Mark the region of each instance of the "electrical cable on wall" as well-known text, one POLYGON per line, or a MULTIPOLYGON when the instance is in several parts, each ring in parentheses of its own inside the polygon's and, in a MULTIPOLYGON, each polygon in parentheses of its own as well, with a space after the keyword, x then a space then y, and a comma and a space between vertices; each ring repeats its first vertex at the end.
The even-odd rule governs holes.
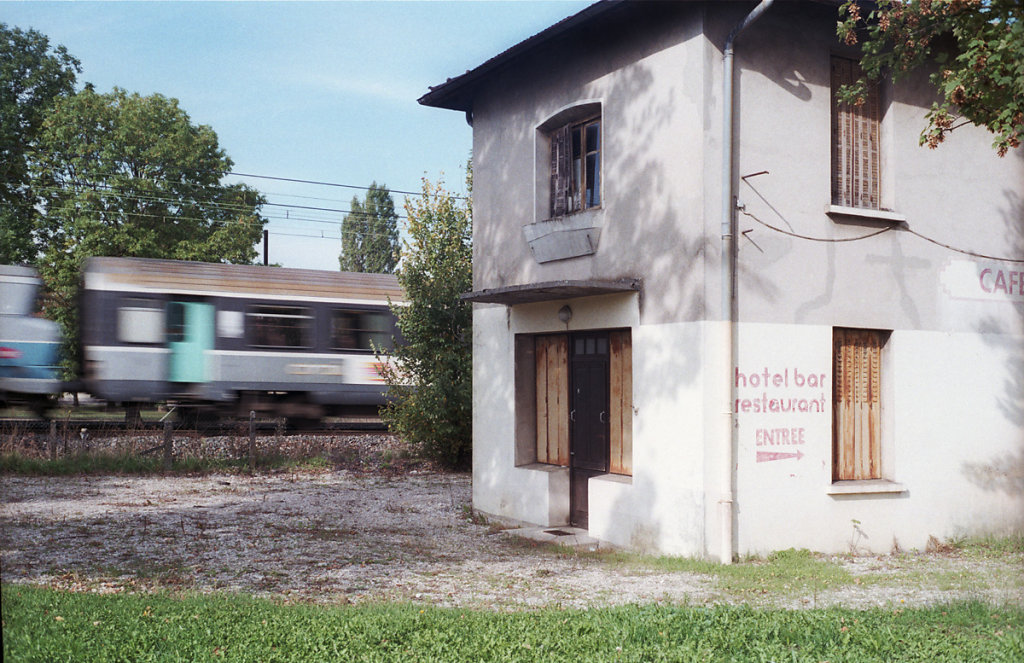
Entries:
MULTIPOLYGON (((1012 258, 992 256, 953 246, 922 234, 912 229, 904 224, 899 226, 893 225, 865 235, 849 238, 821 238, 804 235, 780 228, 766 222, 742 208, 741 213, 767 228, 782 234, 803 240, 827 243, 837 243, 859 241, 878 236, 892 230, 902 230, 942 248, 973 257, 1001 262, 1024 263, 1024 258, 1012 258)), ((749 175, 741 176, 741 180, 778 215, 785 220, 782 216, 747 180, 752 177, 769 174, 769 171, 760 171, 749 175)))

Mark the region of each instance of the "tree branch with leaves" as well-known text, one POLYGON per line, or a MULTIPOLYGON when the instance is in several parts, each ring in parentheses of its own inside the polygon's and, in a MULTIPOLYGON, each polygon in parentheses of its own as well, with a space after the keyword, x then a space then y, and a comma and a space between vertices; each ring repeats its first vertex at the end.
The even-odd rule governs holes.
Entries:
POLYGON ((176 100, 159 95, 142 96, 116 88, 109 94, 98 94, 89 86, 76 94, 59 100, 42 124, 30 155, 31 188, 38 201, 33 236, 39 258, 38 265, 50 295, 48 315, 63 325, 67 339, 77 337, 76 299, 80 270, 86 258, 93 256, 138 257, 249 264, 253 261, 265 221, 260 212, 264 197, 246 185, 220 182, 234 164, 218 144, 216 133, 207 125, 194 125, 176 100))
MULTIPOLYGON (((912 71, 927 67, 935 69, 929 78, 940 98, 928 111, 919 142, 935 149, 950 132, 967 123, 986 128, 995 135, 993 146, 1000 156, 1019 146, 1024 136, 1024 4, 1019 0, 882 0, 871 4, 849 0, 841 6, 837 34, 846 44, 862 44, 861 65, 867 78, 877 80, 886 75, 898 80, 912 71)), ((864 94, 866 79, 841 91, 841 99, 854 104, 864 94)))
POLYGON ((390 388, 391 401, 381 413, 392 430, 427 456, 450 467, 463 468, 469 464, 472 444, 472 305, 460 299, 462 294, 472 289, 471 205, 468 199, 461 199, 446 191, 442 183, 432 184, 424 179, 421 196, 406 201, 409 239, 405 246, 398 276, 408 303, 391 307, 397 317, 402 340, 384 363, 384 379, 390 388))
POLYGON ((61 46, 52 47, 46 36, 34 30, 23 30, 0 23, 0 263, 32 262, 37 256, 32 234, 36 199, 29 184, 29 158, 44 120, 58 99, 73 94, 80 63, 61 46))

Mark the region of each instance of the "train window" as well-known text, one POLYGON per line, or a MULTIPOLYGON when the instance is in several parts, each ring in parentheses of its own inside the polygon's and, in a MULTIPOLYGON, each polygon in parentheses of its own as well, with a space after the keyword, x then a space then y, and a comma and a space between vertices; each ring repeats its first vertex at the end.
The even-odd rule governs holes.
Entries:
POLYGON ((185 308, 183 304, 179 302, 171 302, 167 307, 167 322, 166 326, 167 332, 167 341, 170 343, 181 342, 185 340, 185 308))
POLYGON ((225 338, 244 338, 244 314, 240 311, 221 310, 217 312, 216 323, 218 336, 225 338))
POLYGON ((150 299, 128 299, 117 311, 117 337, 119 341, 125 343, 154 344, 163 342, 165 316, 161 301, 150 299))
POLYGON ((249 307, 246 318, 250 346, 262 347, 299 348, 310 347, 312 338, 312 317, 309 309, 298 307, 257 305, 249 307))
POLYGON ((340 309, 334 309, 331 315, 331 348, 336 349, 342 349, 371 350, 375 348, 390 347, 390 333, 389 316, 383 312, 340 309))

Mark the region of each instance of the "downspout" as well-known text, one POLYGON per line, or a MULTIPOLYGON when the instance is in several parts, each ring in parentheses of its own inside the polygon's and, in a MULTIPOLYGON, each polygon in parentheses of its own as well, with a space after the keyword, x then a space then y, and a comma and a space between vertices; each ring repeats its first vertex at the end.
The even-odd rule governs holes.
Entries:
POLYGON ((738 347, 736 329, 738 321, 738 308, 736 274, 736 231, 732 169, 734 148, 733 141, 734 43, 739 34, 762 16, 775 0, 763 0, 730 32, 725 45, 723 63, 723 112, 721 230, 721 313, 723 321, 727 321, 726 332, 730 356, 727 379, 728 389, 727 411, 729 418, 729 434, 721 469, 722 497, 720 501, 721 533, 721 563, 731 564, 736 549, 733 533, 735 487, 733 469, 735 448, 738 442, 738 424, 734 406, 736 391, 734 374, 738 359, 738 347))

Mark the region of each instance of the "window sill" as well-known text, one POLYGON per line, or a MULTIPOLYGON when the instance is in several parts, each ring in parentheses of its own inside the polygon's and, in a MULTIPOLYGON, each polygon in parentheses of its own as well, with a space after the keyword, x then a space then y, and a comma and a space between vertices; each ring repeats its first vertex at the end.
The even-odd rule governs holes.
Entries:
POLYGON ((829 204, 826 208, 826 214, 831 217, 835 216, 877 221, 884 221, 894 223, 905 223, 907 219, 905 215, 889 210, 878 210, 874 209, 849 207, 829 204))
POLYGON ((885 479, 875 479, 873 480, 858 480, 836 481, 829 486, 828 494, 833 496, 846 495, 877 494, 896 494, 908 492, 906 486, 897 482, 885 479))
POLYGON ((579 215, 596 212, 602 209, 602 205, 594 205, 592 206, 571 211, 561 215, 553 215, 541 220, 542 223, 546 222, 566 220, 579 215))

